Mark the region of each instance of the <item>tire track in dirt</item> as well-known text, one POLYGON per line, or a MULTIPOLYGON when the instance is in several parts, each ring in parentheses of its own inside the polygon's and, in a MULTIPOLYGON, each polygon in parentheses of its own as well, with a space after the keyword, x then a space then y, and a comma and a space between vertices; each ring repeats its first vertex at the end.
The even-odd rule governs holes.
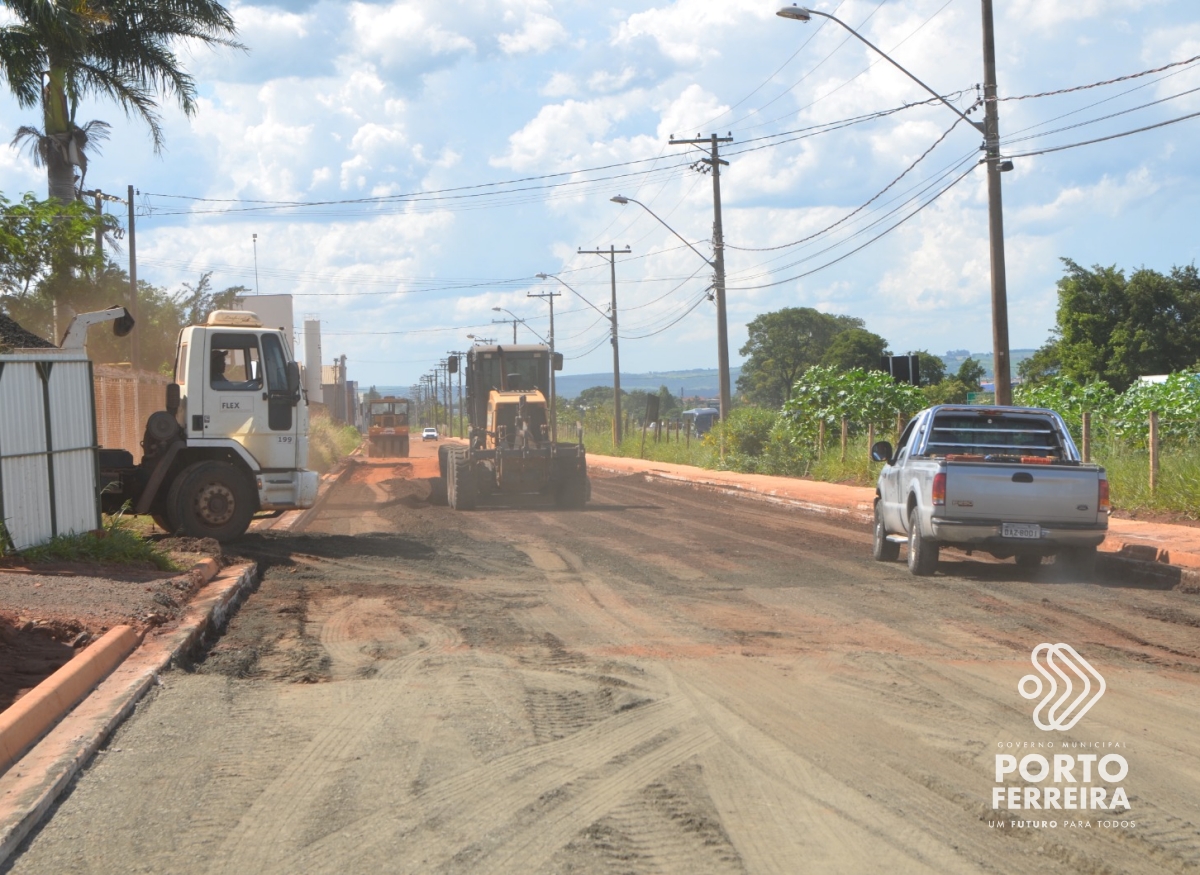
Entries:
POLYGON ((302 813, 340 773, 345 758, 362 747, 364 739, 395 707, 407 676, 434 654, 447 652, 459 644, 459 636, 451 630, 428 621, 414 618, 413 622, 424 634, 423 646, 415 652, 384 663, 373 680, 350 686, 361 694, 346 702, 331 725, 324 728, 289 764, 279 777, 268 786, 231 831, 213 858, 208 871, 235 875, 246 872, 267 872, 275 860, 296 843, 294 833, 302 813))
MULTIPOLYGON (((472 843, 471 835, 485 834, 502 826, 516 812, 624 755, 634 764, 646 754, 642 749, 664 733, 677 733, 679 725, 686 717, 673 702, 661 701, 623 712, 563 739, 519 750, 436 783, 406 802, 365 817, 287 857, 270 861, 260 872, 340 873, 362 867, 361 861, 382 846, 405 840, 405 861, 395 861, 395 872, 425 872, 450 859, 472 843)), ((628 772, 625 784, 638 779, 639 772, 628 772)))

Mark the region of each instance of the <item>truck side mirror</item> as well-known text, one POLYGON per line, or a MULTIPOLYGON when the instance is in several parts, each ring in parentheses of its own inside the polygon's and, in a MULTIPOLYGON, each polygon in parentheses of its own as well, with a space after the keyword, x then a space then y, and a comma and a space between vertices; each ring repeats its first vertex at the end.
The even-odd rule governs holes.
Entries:
POLYGON ((452 355, 447 358, 447 370, 449 374, 455 374, 458 370, 458 356, 452 355))
POLYGON ((173 416, 177 413, 181 402, 181 391, 179 383, 173 383, 166 385, 165 400, 165 408, 167 412, 173 416))
POLYGON ((300 374, 298 362, 293 361, 287 362, 287 389, 290 396, 297 400, 299 399, 300 383, 300 374))
POLYGON ((553 371, 561 371, 563 368, 564 358, 562 353, 555 352, 553 356, 553 371))
POLYGON ((871 457, 873 461, 890 463, 892 457, 893 449, 890 443, 884 439, 873 444, 871 448, 871 457))

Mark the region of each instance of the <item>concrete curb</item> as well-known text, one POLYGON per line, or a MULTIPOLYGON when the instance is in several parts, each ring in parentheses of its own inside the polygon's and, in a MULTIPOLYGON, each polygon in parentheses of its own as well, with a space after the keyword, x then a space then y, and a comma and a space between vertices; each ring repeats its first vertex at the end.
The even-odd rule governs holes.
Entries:
POLYGON ((121 662, 141 642, 141 635, 129 625, 116 626, 74 657, 22 698, 0 714, 0 774, 8 768, 121 662))
POLYGON ((158 679, 158 674, 188 654, 211 628, 219 628, 256 581, 256 564, 248 563, 227 568, 201 590, 189 605, 177 628, 166 634, 148 636, 91 694, 64 716, 50 732, 0 778, 0 867, 11 856, 80 771, 158 679))

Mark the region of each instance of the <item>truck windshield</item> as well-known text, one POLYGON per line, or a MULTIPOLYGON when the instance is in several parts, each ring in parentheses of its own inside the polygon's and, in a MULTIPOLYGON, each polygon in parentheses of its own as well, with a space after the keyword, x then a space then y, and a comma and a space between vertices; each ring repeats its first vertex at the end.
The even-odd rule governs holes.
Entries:
MULTIPOLYGON (((536 357, 525 355, 509 354, 503 358, 507 375, 518 374, 519 386, 507 385, 508 390, 521 389, 537 389, 544 392, 548 391, 549 381, 548 357, 544 355, 536 357)), ((500 357, 496 353, 485 353, 478 358, 476 365, 480 370, 481 388, 485 391, 502 389, 500 357)))
POLYGON ((958 455, 977 456, 1036 457, 1060 460, 1064 458, 1064 452, 1053 423, 1047 417, 980 413, 948 412, 934 417, 931 436, 926 447, 926 455, 952 457, 958 455))

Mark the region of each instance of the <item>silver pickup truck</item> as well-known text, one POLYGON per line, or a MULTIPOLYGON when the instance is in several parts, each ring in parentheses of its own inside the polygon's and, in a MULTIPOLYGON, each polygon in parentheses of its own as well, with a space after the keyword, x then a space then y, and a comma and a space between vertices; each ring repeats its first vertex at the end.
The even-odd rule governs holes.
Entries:
POLYGON ((908 543, 907 564, 913 575, 928 576, 935 572, 942 544, 1003 558, 1015 557, 1018 566, 1036 566, 1049 555, 1078 575, 1092 573, 1097 548, 1107 534, 1109 509, 1108 483, 1104 468, 1083 462, 1060 416, 1049 409, 942 405, 926 409, 907 424, 894 450, 887 440, 873 444, 871 458, 885 463, 877 482, 874 523, 873 554, 877 561, 896 561, 901 544, 908 543))

